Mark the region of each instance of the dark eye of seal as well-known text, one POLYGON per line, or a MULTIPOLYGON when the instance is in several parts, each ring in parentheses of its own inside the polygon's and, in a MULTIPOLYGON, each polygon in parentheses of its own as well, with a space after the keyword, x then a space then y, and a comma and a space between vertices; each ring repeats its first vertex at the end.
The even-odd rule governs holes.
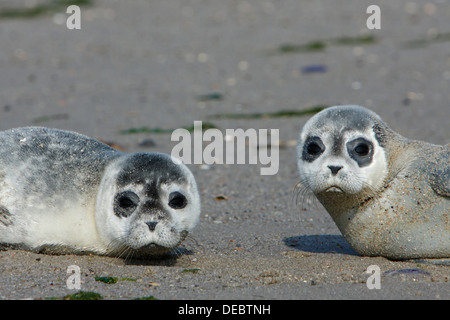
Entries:
POLYGON ((365 143, 361 143, 357 145, 354 150, 359 156, 364 156, 368 155, 368 154, 370 150, 370 146, 365 143))
POLYGON ((115 214, 119 217, 128 217, 134 212, 137 207, 139 203, 139 198, 134 192, 130 191, 125 191, 120 193, 116 194, 114 202, 114 210, 115 214))
POLYGON ((322 151, 320 147, 317 143, 313 142, 307 146, 307 152, 312 155, 316 155, 320 153, 322 151))
POLYGON ((187 206, 187 200, 185 196, 179 192, 171 192, 169 196, 169 206, 172 208, 177 209, 181 209, 187 206))
POLYGON ((371 163, 373 155, 373 144, 369 141, 363 138, 358 138, 348 142, 347 145, 347 151, 351 158, 357 162, 360 167, 363 167, 368 165, 371 163))
POLYGON ((318 158, 325 150, 325 146, 320 138, 316 136, 311 136, 313 137, 308 137, 305 142, 302 154, 303 159, 306 161, 311 162, 318 158))

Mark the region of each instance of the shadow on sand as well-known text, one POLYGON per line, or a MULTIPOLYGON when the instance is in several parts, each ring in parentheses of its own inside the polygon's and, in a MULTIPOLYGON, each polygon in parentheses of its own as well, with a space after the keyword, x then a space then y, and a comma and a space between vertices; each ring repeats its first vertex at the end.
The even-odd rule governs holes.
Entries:
POLYGON ((124 257, 124 261, 126 265, 133 265, 162 266, 174 266, 179 258, 186 255, 190 255, 195 254, 191 251, 183 247, 178 247, 170 253, 158 256, 146 257, 124 257))
POLYGON ((351 247, 342 235, 301 235, 287 238, 283 240, 286 245, 302 251, 317 253, 336 253, 354 255, 359 255, 351 247))

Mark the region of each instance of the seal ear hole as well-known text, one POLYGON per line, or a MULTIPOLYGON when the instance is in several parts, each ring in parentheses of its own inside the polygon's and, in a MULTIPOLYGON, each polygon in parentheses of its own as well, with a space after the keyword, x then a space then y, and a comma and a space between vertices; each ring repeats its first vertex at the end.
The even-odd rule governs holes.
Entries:
POLYGON ((168 203, 171 208, 178 209, 180 209, 185 208, 188 202, 185 196, 179 192, 175 191, 175 192, 170 193, 169 198, 169 203, 168 203))
POLYGON ((114 202, 114 211, 117 216, 122 217, 128 217, 134 212, 137 207, 139 203, 139 197, 134 192, 130 191, 125 191, 117 194, 116 194, 114 202))

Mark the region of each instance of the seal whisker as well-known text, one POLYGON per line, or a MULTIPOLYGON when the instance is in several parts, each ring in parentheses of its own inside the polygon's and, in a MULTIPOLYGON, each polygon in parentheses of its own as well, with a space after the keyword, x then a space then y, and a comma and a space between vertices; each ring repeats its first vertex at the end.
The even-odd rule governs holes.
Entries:
POLYGON ((320 203, 310 188, 308 187, 309 183, 308 183, 307 179, 303 179, 295 185, 294 192, 294 205, 297 206, 301 206, 300 208, 302 211, 306 211, 311 208, 315 208, 316 209, 320 208, 320 203))
POLYGON ((179 258, 183 255, 182 251, 179 249, 181 248, 175 247, 172 252, 174 254, 175 254, 176 257, 179 258))
POLYGON ((137 251, 137 250, 130 247, 129 246, 126 250, 127 253, 125 257, 124 258, 125 262, 126 261, 132 260, 134 255, 137 251))
POLYGON ((124 239, 126 239, 126 235, 123 235, 123 236, 115 238, 109 242, 108 246, 108 250, 110 253, 110 255, 115 256, 120 258, 129 247, 124 243, 124 239))
POLYGON ((201 249, 198 251, 205 252, 205 250, 204 246, 199 243, 192 235, 189 234, 186 236, 186 240, 190 240, 194 245, 194 247, 197 249, 201 249))

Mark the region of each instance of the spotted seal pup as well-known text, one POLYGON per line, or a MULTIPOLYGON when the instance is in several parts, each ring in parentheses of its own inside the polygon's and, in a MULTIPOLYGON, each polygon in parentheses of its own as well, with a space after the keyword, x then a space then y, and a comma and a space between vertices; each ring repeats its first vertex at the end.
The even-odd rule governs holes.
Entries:
POLYGON ((185 165, 165 154, 159 153, 124 153, 98 141, 77 133, 62 130, 38 127, 26 127, 0 132, 0 243, 11 245, 30 250, 57 254, 66 253, 89 253, 114 256, 143 256, 164 254, 178 246, 198 223, 200 212, 200 200, 194 177, 185 165))
POLYGON ((374 112, 359 106, 334 106, 326 109, 313 116, 304 126, 300 134, 297 150, 297 160, 301 184, 312 192, 326 209, 349 244, 361 255, 372 256, 382 256, 396 260, 418 258, 450 258, 450 144, 442 146, 408 139, 395 132, 374 112))

